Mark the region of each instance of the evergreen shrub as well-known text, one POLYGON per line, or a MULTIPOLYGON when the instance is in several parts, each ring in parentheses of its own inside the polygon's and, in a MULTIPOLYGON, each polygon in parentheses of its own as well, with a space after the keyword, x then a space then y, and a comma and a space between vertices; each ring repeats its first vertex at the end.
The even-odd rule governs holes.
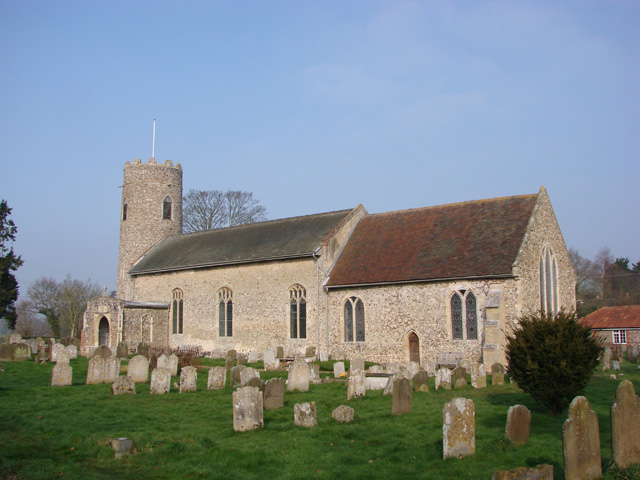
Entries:
POLYGON ((575 312, 562 310, 554 316, 541 312, 520 317, 518 326, 507 337, 506 356, 508 364, 508 373, 526 393, 547 407, 551 413, 557 414, 569 405, 573 398, 583 392, 596 367, 601 349, 600 341, 586 328, 577 323, 575 312))

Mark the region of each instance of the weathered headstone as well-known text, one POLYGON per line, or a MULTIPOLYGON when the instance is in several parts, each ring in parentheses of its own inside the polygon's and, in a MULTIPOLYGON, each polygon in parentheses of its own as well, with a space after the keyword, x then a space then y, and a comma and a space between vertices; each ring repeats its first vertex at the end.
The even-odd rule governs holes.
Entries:
POLYGON ((88 363, 87 378, 86 383, 87 385, 94 384, 99 384, 103 383, 104 360, 99 354, 90 359, 88 363))
POLYGON ((242 386, 247 386, 256 387, 262 392, 264 392, 265 384, 264 380, 263 382, 259 377, 251 377, 249 380, 242 384, 242 386))
POLYGON ((623 380, 619 385, 616 392, 615 401, 611 409, 612 456, 615 463, 621 468, 627 468, 631 465, 636 464, 640 464, 640 398, 635 394, 635 390, 631 381, 627 380, 623 380))
POLYGON ((618 360, 612 360, 611 362, 612 370, 620 370, 620 361, 618 360))
POLYGON ((304 402, 306 403, 294 404, 294 421, 295 425, 309 428, 317 425, 317 413, 316 406, 315 402, 304 402))
POLYGON ((461 458, 475 453, 475 406, 472 400, 460 397, 453 399, 444 406, 443 413, 443 458, 455 457, 456 458, 461 458))
POLYGON ((139 383, 145 383, 148 381, 149 373, 149 360, 143 355, 136 355, 128 362, 127 369, 127 376, 133 379, 134 382, 139 383))
POLYGON ((57 355, 57 359, 56 363, 58 363, 69 364, 70 360, 70 358, 65 348, 61 349, 63 350, 58 351, 57 355))
POLYGON ((505 370, 503 365, 499 363, 494 363, 491 369, 492 381, 492 385, 504 385, 504 378, 505 370))
POLYGON ((140 342, 137 346, 136 353, 137 355, 148 356, 148 352, 149 346, 148 344, 144 342, 140 342))
POLYGON ((350 370, 347 380, 347 399, 350 400, 357 397, 364 397, 366 394, 366 379, 364 370, 350 370))
POLYGON ((68 345, 65 349, 66 354, 67 353, 69 359, 76 359, 77 357, 77 353, 78 349, 74 344, 70 344, 72 345, 68 345))
POLYGON ((253 350, 249 352, 248 357, 248 363, 255 363, 259 361, 260 360, 260 356, 258 352, 254 350, 253 350))
POLYGON ((130 377, 124 376, 119 376, 116 380, 112 385, 111 389, 113 395, 131 394, 135 394, 135 382, 130 377))
POLYGON ((446 367, 442 367, 436 370, 435 381, 435 387, 436 391, 442 388, 442 389, 451 390, 452 386, 452 371, 446 367))
POLYGON ((234 366, 235 361, 235 357, 227 356, 225 358, 225 368, 227 371, 231 371, 234 366))
POLYGON ((117 352, 116 356, 119 358, 123 359, 128 357, 128 348, 127 344, 123 341, 118 344, 117 348, 117 352))
POLYGON ((429 388, 428 383, 429 377, 426 371, 422 370, 415 374, 413 378, 414 390, 421 392, 429 392, 429 388))
POLYGON ((412 388, 411 381, 406 378, 398 378, 393 382, 392 399, 392 414, 397 415, 411 412, 412 406, 412 388))
POLYGON ((233 392, 233 427, 234 431, 245 431, 252 430, 263 427, 263 396, 259 389, 254 387, 242 387, 233 392))
POLYGON ((638 346, 636 345, 628 345, 627 348, 627 360, 631 362, 637 362, 639 354, 638 353, 638 346))
POLYGON ((522 467, 506 471, 493 471, 492 480, 554 480, 553 469, 553 465, 543 464, 532 468, 522 467))
POLYGON ((485 369, 483 364, 477 364, 472 367, 471 372, 471 380, 473 388, 479 389, 484 388, 487 386, 485 369))
POLYGON ((242 384, 241 378, 241 374, 242 370, 246 369, 247 367, 243 365, 237 365, 231 369, 230 372, 229 379, 230 377, 230 385, 232 388, 236 388, 242 384))
POLYGON ((197 371, 196 367, 188 366, 182 368, 180 374, 180 386, 179 391, 180 393, 189 392, 195 392, 197 383, 197 371))
POLYGON ((15 344, 22 343, 22 337, 20 334, 14 333, 9 336, 9 343, 11 344, 15 344))
POLYGON ((50 359, 50 354, 49 356, 48 348, 46 344, 42 344, 39 349, 39 351, 34 361, 38 364, 43 364, 47 363, 50 359))
POLYGON ((223 367, 218 366, 212 367, 209 371, 208 375, 207 390, 216 390, 225 388, 226 384, 227 370, 223 367))
POLYGON ((68 386, 72 384, 72 367, 67 363, 57 363, 52 370, 52 375, 51 386, 68 386))
POLYGON ((334 378, 339 378, 345 376, 345 366, 344 362, 335 362, 333 366, 334 374, 334 378))
POLYGON ((280 360, 276 357, 276 348, 271 348, 264 352, 263 361, 264 367, 266 371, 278 370, 280 366, 280 360))
POLYGON ((278 346, 277 348, 276 346, 276 358, 280 359, 283 358, 284 358, 284 350, 282 346, 278 346))
POLYGON ((589 401, 584 396, 576 396, 570 404, 568 418, 564 423, 562 428, 563 452, 565 476, 566 480, 591 479, 601 478, 602 474, 600 442, 598 420, 596 413, 590 409, 589 401))
POLYGON ((252 378, 260 378, 260 375, 258 371, 250 367, 246 367, 248 368, 241 369, 240 372, 240 385, 244 385, 252 378))
POLYGON ((162 368, 155 368, 151 373, 150 394, 164 394, 170 392, 171 376, 169 370, 162 368))
POLYGON ((108 358, 103 360, 103 364, 102 379, 103 383, 112 383, 118 378, 120 371, 120 359, 114 356, 108 358))
POLYGON ((176 354, 172 353, 173 354, 168 355, 168 369, 170 372, 171 376, 177 376, 178 372, 179 360, 178 356, 176 354))
POLYGON ((421 370, 419 365, 418 363, 414 361, 410 361, 406 366, 406 370, 407 369, 409 373, 409 377, 412 378, 421 370))
POLYGON ((312 382, 316 382, 320 380, 319 367, 319 365, 311 363, 308 364, 310 375, 310 381, 312 382))
POLYGON ((316 354, 316 347, 314 346, 310 346, 306 348, 305 353, 305 357, 311 357, 315 358, 316 354))
POLYGON ((225 358, 231 358, 235 360, 237 356, 237 351, 233 349, 231 349, 226 353, 225 358))
POLYGON ((285 382, 283 378, 272 378, 265 383, 264 392, 264 410, 270 410, 283 407, 284 401, 285 382))
POLYGON ((14 348, 12 344, 8 343, 3 343, 0 347, 0 361, 12 361, 13 359, 13 350, 14 348))
POLYGON ((609 347, 605 347, 601 354, 601 363, 602 371, 606 371, 610 369, 611 357, 611 350, 609 347))
POLYGON ((112 447, 115 452, 115 458, 119 459, 126 455, 130 453, 133 446, 132 440, 127 438, 118 438, 110 440, 112 447))
POLYGON ((365 363, 363 358, 354 358, 350 360, 350 366, 349 371, 359 370, 364 372, 365 368, 365 363))
POLYGON ((531 417, 531 413, 528 408, 523 405, 515 405, 510 407, 507 414, 507 419, 505 431, 505 437, 510 440, 515 445, 522 445, 528 442, 530 433, 531 417))
POLYGON ((93 357, 98 356, 102 357, 104 360, 104 358, 108 358, 112 356, 112 352, 110 348, 109 347, 105 345, 100 345, 93 353, 93 357))
POLYGON ((287 391, 300 391, 305 392, 309 390, 309 386, 310 376, 309 369, 305 361, 297 358, 289 367, 287 385, 287 391))
POLYGON ((452 375, 452 382, 454 388, 460 388, 467 385, 467 373, 465 367, 459 366, 453 370, 452 375))
POLYGON ((349 423, 353 421, 355 417, 354 409, 346 405, 342 405, 334 409, 332 413, 332 417, 339 423, 349 423))
POLYGON ((23 343, 15 343, 13 347, 13 361, 25 361, 29 359, 31 354, 31 350, 29 346, 23 343))
POLYGON ((66 347, 62 344, 60 343, 55 343, 51 348, 51 361, 53 362, 57 362, 58 353, 65 350, 66 347))
POLYGON ((243 354, 238 354, 236 357, 236 361, 237 365, 246 365, 247 363, 247 356, 243 354))

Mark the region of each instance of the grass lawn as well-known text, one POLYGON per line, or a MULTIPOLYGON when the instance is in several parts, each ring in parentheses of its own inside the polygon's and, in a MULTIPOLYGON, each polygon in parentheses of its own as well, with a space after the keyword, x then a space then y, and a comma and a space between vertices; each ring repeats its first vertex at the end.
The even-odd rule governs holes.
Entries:
MULTIPOLYGON (((469 386, 458 390, 434 392, 433 378, 430 385, 431 393, 414 392, 412 412, 401 416, 391 415, 391 396, 383 397, 382 391, 368 391, 366 397, 347 401, 344 382, 311 385, 308 393, 285 393, 285 408, 264 412, 264 429, 236 434, 232 424, 232 389, 206 391, 206 373, 199 374, 197 392, 181 394, 174 388, 166 395, 149 395, 149 384, 136 384, 137 395, 112 396, 109 385, 86 385, 87 359, 72 359, 73 385, 68 387, 50 387, 52 364, 37 365, 32 362, 5 362, 0 378, 0 478, 23 479, 75 478, 80 479, 275 479, 362 479, 377 478, 490 479, 493 470, 553 463, 556 479, 564 478, 563 470, 561 428, 568 412, 551 417, 541 405, 512 385, 475 390, 469 386), (476 454, 467 458, 442 460, 442 410, 445 403, 457 396, 472 398, 476 407, 476 454), (527 445, 516 448, 503 438, 507 409, 514 404, 523 404, 532 411, 531 439, 527 445), (293 422, 293 404, 315 400, 317 405, 318 426, 311 429, 296 427, 293 422), (109 440, 118 437, 132 438, 135 453, 119 460, 115 459, 109 440), (343 403, 355 408, 356 421, 346 425, 337 424, 331 417, 331 411, 343 403)), ((609 379, 609 373, 595 375, 585 393, 599 419, 603 466, 611 459, 609 412, 619 380, 609 379)), ((640 371, 637 364, 623 363, 621 373, 640 390, 640 371)), ((605 478, 640 478, 640 469, 617 473, 611 468, 605 478)), ((286 372, 260 372, 263 379, 279 376, 286 377, 286 372)), ((223 365, 223 361, 203 360, 204 366, 223 365)))

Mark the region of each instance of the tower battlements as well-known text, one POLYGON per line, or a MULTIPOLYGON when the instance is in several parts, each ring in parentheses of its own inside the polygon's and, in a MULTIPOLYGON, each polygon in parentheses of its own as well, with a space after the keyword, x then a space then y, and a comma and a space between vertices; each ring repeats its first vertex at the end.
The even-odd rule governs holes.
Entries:
POLYGON ((143 163, 141 159, 135 159, 131 162, 129 161, 125 162, 124 168, 140 166, 151 166, 170 167, 182 170, 180 163, 175 163, 170 160, 165 160, 164 163, 158 163, 156 158, 150 158, 147 163, 143 163))

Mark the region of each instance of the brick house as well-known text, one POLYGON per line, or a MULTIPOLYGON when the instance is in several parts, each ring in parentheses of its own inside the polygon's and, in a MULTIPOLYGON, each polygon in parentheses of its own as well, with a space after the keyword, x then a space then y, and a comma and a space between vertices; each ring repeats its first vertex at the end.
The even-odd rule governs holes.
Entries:
POLYGON ((579 320, 579 323, 590 328, 597 333, 598 337, 602 339, 603 346, 614 347, 624 349, 629 345, 640 347, 640 305, 632 305, 628 306, 622 306, 604 307, 597 310, 579 320))

